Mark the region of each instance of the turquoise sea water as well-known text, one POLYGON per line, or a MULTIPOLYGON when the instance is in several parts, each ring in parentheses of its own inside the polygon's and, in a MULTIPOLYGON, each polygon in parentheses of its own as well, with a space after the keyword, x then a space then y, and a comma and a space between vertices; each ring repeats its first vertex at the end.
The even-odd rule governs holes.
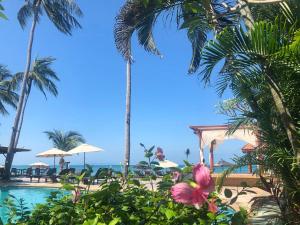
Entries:
MULTIPOLYGON (((100 168, 110 168, 114 170, 115 171, 122 171, 123 169, 124 168, 120 165, 91 165, 94 173, 100 168)), ((234 173, 248 173, 248 169, 247 166, 245 166, 235 170, 234 173)), ((74 165, 70 164, 69 167, 71 168, 75 168, 77 172, 79 172, 83 169, 83 165, 74 165)), ((222 173, 225 169, 229 168, 225 166, 223 167, 215 167, 214 173, 222 173)), ((20 169, 25 169, 29 167, 28 165, 17 165, 12 167, 20 169)), ((131 169, 134 169, 134 166, 131 166, 131 169)), ((253 170, 255 170, 255 168, 257 167, 253 166, 253 170)), ((57 171, 59 171, 59 167, 57 167, 57 171)), ((180 165, 180 167, 185 167, 182 165, 180 165)))
POLYGON ((9 194, 15 196, 17 200, 18 199, 23 198, 26 205, 29 209, 32 209, 36 204, 45 202, 47 197, 49 197, 51 192, 59 190, 60 189, 48 188, 37 188, 17 187, 0 187, 0 205, 2 206, 0 209, 0 217, 4 223, 5 224, 7 217, 6 218, 7 210, 4 204, 3 204, 5 199, 9 197, 9 194))

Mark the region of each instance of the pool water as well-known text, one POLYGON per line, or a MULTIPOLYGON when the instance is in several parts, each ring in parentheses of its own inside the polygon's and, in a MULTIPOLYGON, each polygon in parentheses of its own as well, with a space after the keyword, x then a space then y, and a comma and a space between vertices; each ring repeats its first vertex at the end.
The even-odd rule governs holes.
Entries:
POLYGON ((5 208, 4 201, 7 198, 11 195, 15 196, 18 199, 23 198, 26 205, 29 209, 32 209, 36 204, 41 203, 45 203, 48 196, 49 197, 51 193, 52 192, 56 191, 59 189, 49 188, 38 188, 18 187, 0 187, 0 207, 0 217, 4 223, 5 223, 7 219, 6 215, 7 213, 7 209, 5 208))

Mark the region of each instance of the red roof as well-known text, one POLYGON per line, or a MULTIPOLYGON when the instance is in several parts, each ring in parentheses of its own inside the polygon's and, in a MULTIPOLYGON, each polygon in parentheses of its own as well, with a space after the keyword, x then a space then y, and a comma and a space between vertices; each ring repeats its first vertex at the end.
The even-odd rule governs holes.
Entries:
POLYGON ((248 153, 253 151, 257 148, 255 147, 251 144, 247 143, 249 144, 244 145, 241 150, 244 152, 242 153, 248 153))

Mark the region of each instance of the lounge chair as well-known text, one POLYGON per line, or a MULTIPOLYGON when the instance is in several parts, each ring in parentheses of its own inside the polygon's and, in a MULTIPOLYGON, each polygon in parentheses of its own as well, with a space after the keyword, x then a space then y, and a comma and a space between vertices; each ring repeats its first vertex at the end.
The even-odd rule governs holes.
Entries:
POLYGON ((82 169, 80 173, 80 175, 81 177, 84 173, 83 179, 82 177, 82 181, 84 184, 88 184, 90 182, 91 172, 93 171, 86 169, 82 169))
POLYGON ((145 174, 140 170, 135 170, 133 171, 136 177, 139 178, 145 177, 145 174))
POLYGON ((23 175, 24 177, 29 178, 30 178, 30 181, 32 181, 32 179, 33 171, 31 167, 27 168, 25 173, 23 175))
POLYGON ((32 173, 33 170, 31 170, 31 174, 29 177, 30 177, 30 181, 31 183, 33 178, 37 178, 38 184, 40 181, 40 179, 42 176, 40 168, 36 168, 34 171, 34 173, 32 173))
POLYGON ((55 177, 58 178, 62 181, 65 182, 70 182, 68 181, 72 180, 72 176, 69 176, 73 174, 74 174, 74 170, 73 168, 69 169, 71 168, 68 169, 64 169, 55 177))
POLYGON ((93 184, 98 184, 102 182, 107 179, 111 178, 113 174, 113 171, 111 169, 105 168, 99 168, 96 172, 94 176, 93 177, 93 184))
POLYGON ((45 175, 44 175, 41 177, 45 179, 45 182, 47 182, 49 178, 52 182, 56 182, 57 181, 56 178, 56 168, 50 168, 46 171, 45 175))
POLYGON ((16 177, 18 176, 18 172, 17 168, 12 168, 11 171, 11 176, 16 177))

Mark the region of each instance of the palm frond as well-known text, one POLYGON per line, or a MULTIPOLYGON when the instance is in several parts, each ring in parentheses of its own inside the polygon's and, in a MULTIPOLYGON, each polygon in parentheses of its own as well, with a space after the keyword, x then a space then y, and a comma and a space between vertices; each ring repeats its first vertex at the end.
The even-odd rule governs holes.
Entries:
POLYGON ((23 5, 18 12, 18 13, 17 17, 20 24, 23 29, 26 27, 28 19, 30 19, 33 15, 33 5, 32 1, 28 0, 26 0, 23 5))
POLYGON ((52 130, 54 131, 45 131, 44 133, 47 135, 48 139, 52 141, 54 147, 65 151, 68 151, 79 145, 80 143, 84 143, 85 141, 85 140, 81 134, 75 131, 71 131, 65 132, 57 130, 52 130))
POLYGON ((65 34, 71 35, 74 28, 81 28, 81 26, 76 17, 80 17, 84 14, 82 12, 76 3, 72 0, 42 0, 42 2, 43 8, 51 22, 56 26, 56 28, 65 34))
POLYGON ((5 106, 5 105, 9 105, 15 108, 16 108, 16 104, 18 100, 18 96, 15 92, 16 89, 15 82, 11 81, 13 80, 12 76, 10 72, 5 66, 1 65, 0 66, 0 113, 4 115, 9 113, 8 112, 5 106))

